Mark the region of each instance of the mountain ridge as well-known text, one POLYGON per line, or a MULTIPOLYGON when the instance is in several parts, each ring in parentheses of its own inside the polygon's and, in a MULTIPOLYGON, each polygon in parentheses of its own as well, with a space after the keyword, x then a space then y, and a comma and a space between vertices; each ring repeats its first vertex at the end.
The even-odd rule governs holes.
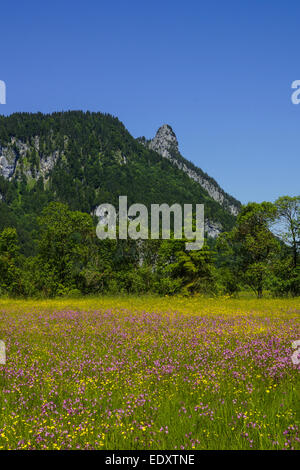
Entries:
POLYGON ((175 133, 169 124, 163 124, 158 130, 154 138, 147 141, 144 137, 138 139, 142 144, 159 153, 162 157, 166 158, 183 171, 188 174, 189 177, 200 184, 214 200, 222 205, 232 213, 235 217, 238 213, 241 206, 240 202, 224 191, 216 181, 191 162, 183 157, 178 150, 178 141, 175 133))
MULTIPOLYGON (((165 150, 170 153, 162 155, 159 145, 164 145, 162 139, 158 139, 149 145, 146 140, 134 138, 119 119, 108 114, 77 111, 68 111, 50 114, 34 113, 18 113, 8 116, 0 116, 0 229, 9 225, 17 227, 24 241, 33 238, 37 218, 42 208, 51 201, 58 201, 68 204, 71 209, 94 214, 98 206, 103 203, 111 203, 117 206, 119 195, 127 195, 129 204, 141 202, 149 208, 152 203, 182 204, 189 203, 194 204, 201 203, 205 204, 206 231, 209 236, 215 237, 223 230, 229 230, 234 225, 235 217, 228 205, 213 198, 197 178, 205 177, 208 182, 213 181, 221 194, 226 194, 212 178, 179 155, 176 135, 173 147, 166 141, 165 150)), ((240 206, 237 200, 228 195, 230 203, 240 206)), ((167 127, 167 134, 174 139, 172 128, 167 127)))

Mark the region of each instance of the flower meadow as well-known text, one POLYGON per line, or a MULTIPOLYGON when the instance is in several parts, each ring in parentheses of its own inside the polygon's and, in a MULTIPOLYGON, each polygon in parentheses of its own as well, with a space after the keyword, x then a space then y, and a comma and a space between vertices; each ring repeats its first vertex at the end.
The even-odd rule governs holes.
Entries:
POLYGON ((291 359, 293 341, 300 339, 299 317, 300 305, 299 299, 278 300, 181 298, 105 298, 24 301, 0 300, 0 339, 6 342, 7 363, 0 366, 0 449, 131 449, 300 449, 299 414, 299 365, 294 365, 291 359))

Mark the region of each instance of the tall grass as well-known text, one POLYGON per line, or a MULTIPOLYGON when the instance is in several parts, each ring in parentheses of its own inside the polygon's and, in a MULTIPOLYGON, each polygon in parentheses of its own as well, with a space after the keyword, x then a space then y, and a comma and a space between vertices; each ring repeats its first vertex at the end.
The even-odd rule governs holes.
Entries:
POLYGON ((0 448, 5 449, 287 449, 299 449, 299 366, 292 364, 292 341, 300 339, 299 319, 300 307, 299 299, 277 300, 235 299, 132 297, 96 298, 27 301, 0 299, 0 339, 5 341, 7 348, 7 364, 0 367, 0 448))

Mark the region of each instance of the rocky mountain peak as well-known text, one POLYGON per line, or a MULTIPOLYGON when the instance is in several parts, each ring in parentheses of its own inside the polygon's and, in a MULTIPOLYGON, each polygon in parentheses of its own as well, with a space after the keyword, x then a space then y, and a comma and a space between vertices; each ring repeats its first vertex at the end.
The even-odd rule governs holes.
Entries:
POLYGON ((154 138, 147 141, 144 137, 140 142, 144 145, 160 154, 163 157, 168 159, 175 166, 184 172, 193 180, 202 186, 202 187, 209 195, 213 199, 226 209, 230 213, 235 216, 238 214, 240 207, 240 203, 222 190, 222 189, 213 178, 210 177, 199 168, 196 167, 187 160, 182 157, 178 149, 178 143, 176 135, 170 125, 164 123, 158 130, 154 138))
POLYGON ((178 143, 177 138, 173 130, 170 125, 164 123, 158 130, 154 138, 150 141, 149 146, 151 149, 157 152, 164 157, 170 159, 174 153, 174 151, 178 153, 178 143))

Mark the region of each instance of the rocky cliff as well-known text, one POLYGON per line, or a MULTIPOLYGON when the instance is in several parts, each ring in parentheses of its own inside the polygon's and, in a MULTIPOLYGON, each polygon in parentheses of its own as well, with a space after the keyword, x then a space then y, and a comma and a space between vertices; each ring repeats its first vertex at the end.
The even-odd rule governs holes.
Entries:
POLYGON ((33 178, 37 179, 41 176, 46 180, 49 174, 49 173, 54 167, 59 155, 59 151, 55 151, 46 155, 40 152, 39 143, 39 136, 35 136, 30 144, 22 141, 13 137, 9 143, 2 147, 0 142, 0 174, 6 179, 10 180, 17 174, 19 169, 28 178, 33 178), (35 151, 38 156, 34 170, 30 160, 30 154, 35 151))
POLYGON ((200 184, 214 200, 223 206, 225 210, 229 211, 232 215, 236 216, 238 214, 240 207, 240 203, 231 196, 224 192, 214 179, 210 177, 186 159, 182 157, 178 149, 178 143, 177 138, 172 128, 167 124, 163 124, 158 130, 154 138, 150 140, 143 138, 138 140, 149 148, 159 153, 163 157, 167 159, 175 166, 183 171, 193 180, 200 184))

